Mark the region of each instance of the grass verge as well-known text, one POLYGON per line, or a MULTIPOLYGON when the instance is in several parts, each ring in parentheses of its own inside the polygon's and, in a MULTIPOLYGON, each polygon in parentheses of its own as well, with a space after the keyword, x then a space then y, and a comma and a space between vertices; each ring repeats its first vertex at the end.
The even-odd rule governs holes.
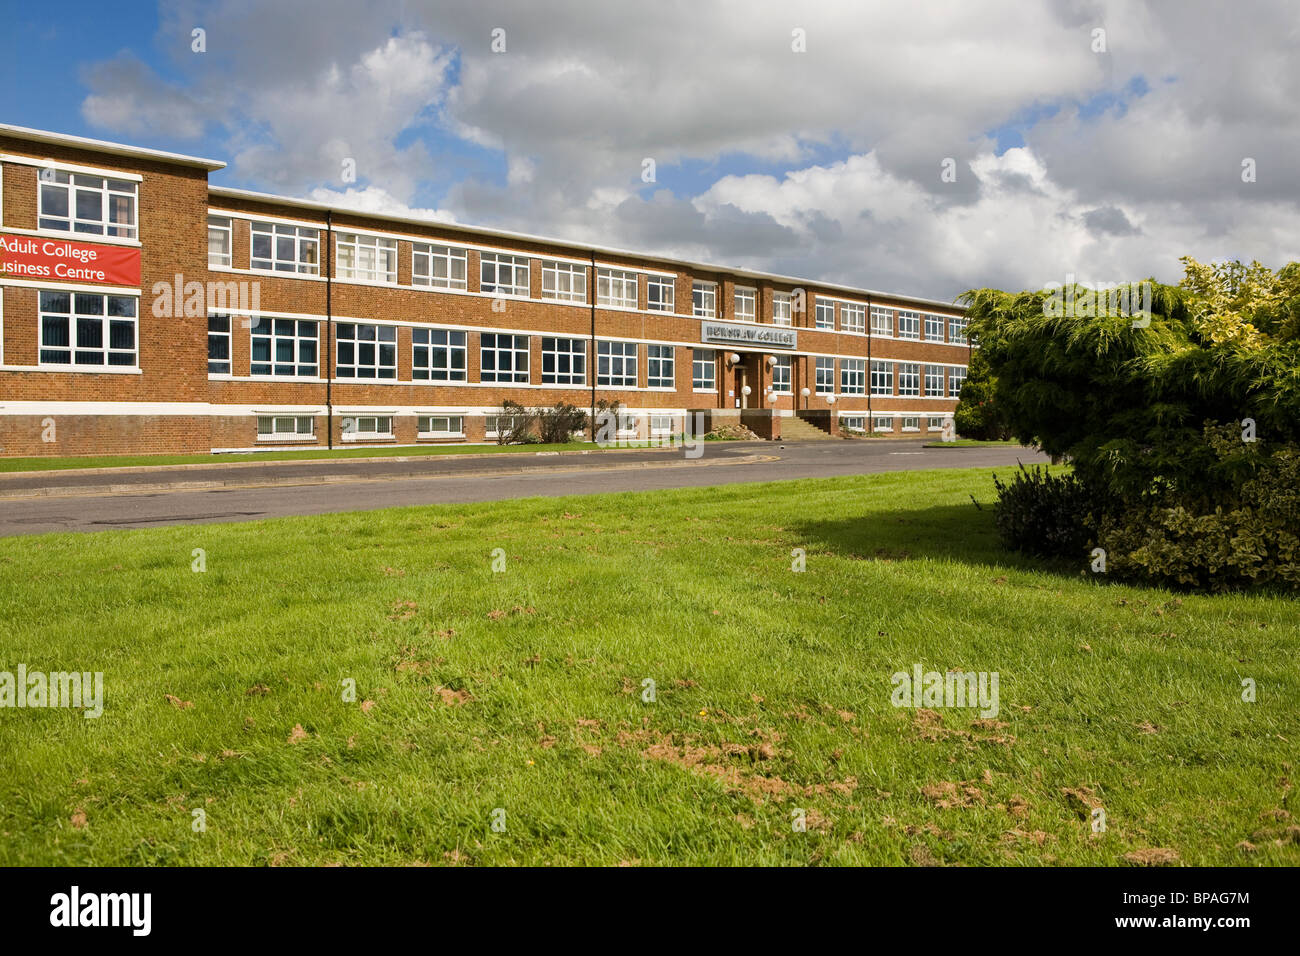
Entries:
POLYGON ((1289 799, 1300 728, 1296 601, 1266 596, 1191 596, 1110 584, 1075 567, 1033 565, 998 548, 989 512, 969 502, 993 500, 989 470, 919 472, 647 493, 427 507, 237 524, 0 539, 0 616, 5 630, 3 669, 103 671, 107 702, 98 720, 64 709, 0 709, 0 865, 349 864, 1115 864, 1168 861, 1202 865, 1300 863, 1289 799), (999 714, 985 719, 967 708, 894 708, 890 675, 922 669, 998 672, 999 714), (1242 701, 1242 680, 1257 682, 1257 702, 1242 701), (1094 807, 1105 812, 1106 831, 1093 833, 1094 807))

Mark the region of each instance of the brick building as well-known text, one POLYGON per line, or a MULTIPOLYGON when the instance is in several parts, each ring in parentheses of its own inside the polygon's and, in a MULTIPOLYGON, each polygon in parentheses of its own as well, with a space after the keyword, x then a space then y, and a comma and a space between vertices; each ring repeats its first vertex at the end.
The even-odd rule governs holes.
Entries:
POLYGON ((684 414, 703 409, 712 423, 738 419, 768 439, 801 427, 796 418, 836 435, 847 429, 903 436, 939 432, 954 408, 970 355, 962 310, 947 303, 499 231, 351 211, 311 202, 208 185, 220 162, 0 124, 0 456, 185 452, 318 445, 491 441, 503 400, 529 405, 621 403, 620 434, 647 438, 680 432, 684 414))

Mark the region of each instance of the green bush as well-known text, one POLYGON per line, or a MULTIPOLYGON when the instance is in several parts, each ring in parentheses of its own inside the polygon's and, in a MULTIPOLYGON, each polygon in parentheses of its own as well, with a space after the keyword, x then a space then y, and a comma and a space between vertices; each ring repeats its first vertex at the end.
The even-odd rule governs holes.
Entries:
POLYGON ((1092 494, 1074 474, 1051 474, 1044 468, 1027 469, 1022 463, 1009 482, 1004 483, 994 476, 998 497, 994 510, 996 527, 1000 538, 1007 547, 1029 554, 1068 558, 1081 558, 1090 549, 1094 502, 1092 494))
POLYGON ((958 435, 964 438, 987 441, 1010 439, 1011 433, 995 397, 996 381, 981 351, 975 351, 971 357, 968 369, 968 377, 962 387, 958 404, 954 412, 954 424, 958 435))

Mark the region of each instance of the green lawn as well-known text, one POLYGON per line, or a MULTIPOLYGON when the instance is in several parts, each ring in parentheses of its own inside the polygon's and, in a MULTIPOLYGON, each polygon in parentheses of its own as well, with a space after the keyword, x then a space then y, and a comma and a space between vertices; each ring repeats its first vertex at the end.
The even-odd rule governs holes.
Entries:
POLYGON ((59 457, 0 458, 0 473, 95 468, 113 468, 189 464, 223 464, 229 462, 303 460, 323 460, 376 457, 513 453, 529 453, 576 450, 606 450, 589 441, 558 444, 512 445, 479 444, 473 445, 460 444, 405 446, 369 446, 328 449, 312 448, 270 452, 214 454, 59 457))
POLYGON ((0 539, 1 669, 104 671, 107 703, 99 720, 56 709, 0 710, 0 865, 345 864, 1122 864, 1131 852, 1171 850, 1182 864, 1300 864, 1290 793, 1300 739, 1299 605, 1285 597, 1193 596, 1107 584, 1079 568, 1040 568, 1001 551, 992 532, 990 471, 950 470, 676 491, 394 510, 254 523, 0 539), (914 668, 998 672, 1000 714, 983 722, 973 710, 894 708, 890 675, 914 668), (1257 681, 1258 702, 1241 701, 1242 679, 1257 681), (1092 834, 1092 806, 1105 809, 1106 832, 1092 834), (806 572, 791 571, 793 548, 806 549, 806 572), (206 573, 191 571, 194 548, 206 550, 206 573), (207 832, 194 832, 192 810, 205 810, 207 832), (492 571, 494 548, 505 549, 505 572, 492 571), (346 679, 356 681, 356 702, 341 699, 346 679), (642 701, 644 680, 656 682, 656 701, 642 701))

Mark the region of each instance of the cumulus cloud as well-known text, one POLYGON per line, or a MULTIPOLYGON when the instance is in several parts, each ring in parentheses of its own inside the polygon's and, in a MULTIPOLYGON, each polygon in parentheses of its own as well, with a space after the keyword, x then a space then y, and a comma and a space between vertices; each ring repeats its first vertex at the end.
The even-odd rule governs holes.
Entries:
POLYGON ((131 134, 164 127, 183 137, 214 130, 240 184, 297 194, 332 195, 488 225, 947 298, 972 285, 1028 286, 1076 275, 1117 282, 1138 273, 1176 279, 1179 255, 1257 257, 1274 265, 1300 256, 1296 190, 1300 143, 1291 92, 1300 85, 1300 61, 1289 54, 1300 16, 1290 2, 1048 0, 1012 5, 945 0, 900 4, 754 2, 743 4, 674 0, 645 4, 378 3, 227 0, 186 0, 163 11, 159 46, 185 52, 193 24, 208 29, 209 54, 175 53, 168 84, 139 60, 121 56, 89 68, 84 113, 96 126, 131 134), (359 183, 340 182, 340 163, 355 158, 359 183), (646 158, 656 161, 658 183, 640 179, 646 158), (1258 180, 1242 182, 1241 163, 1253 158, 1258 180), (806 38, 806 53, 791 49, 796 29, 806 38), (955 182, 940 176, 948 158, 958 171, 955 182), (504 53, 491 46, 497 28, 504 30, 504 53))

